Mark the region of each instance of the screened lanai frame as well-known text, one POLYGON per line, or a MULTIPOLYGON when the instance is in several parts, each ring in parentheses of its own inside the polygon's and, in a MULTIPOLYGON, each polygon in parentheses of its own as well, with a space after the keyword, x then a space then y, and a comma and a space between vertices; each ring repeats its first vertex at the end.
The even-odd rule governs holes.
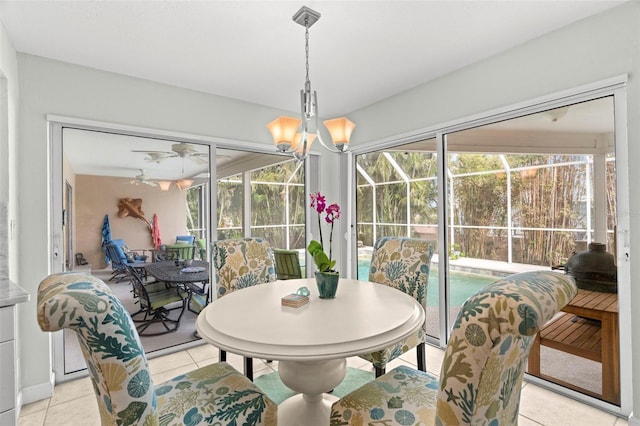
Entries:
POLYGON ((249 169, 231 176, 218 177, 216 181, 217 187, 217 239, 246 237, 250 236, 264 238, 273 246, 279 248, 305 250, 305 200, 304 163, 285 156, 281 162, 255 169, 249 169), (230 202, 225 201, 226 197, 237 192, 242 195, 230 202), (222 203, 226 205, 226 214, 220 214, 222 203), (275 209, 280 219, 274 218, 272 213, 275 209))
MULTIPOLYGON (((450 196, 449 217, 454 219, 449 226, 449 244, 448 251, 450 255, 463 256, 456 238, 456 230, 466 229, 504 230, 507 242, 506 259, 499 259, 513 264, 513 241, 524 231, 562 232, 583 235, 585 247, 593 241, 606 242, 608 246, 613 244, 613 229, 607 229, 609 220, 598 219, 595 223, 604 224, 605 228, 588 226, 591 222, 594 186, 590 177, 594 163, 591 155, 581 155, 583 159, 574 161, 519 167, 510 167, 506 154, 497 154, 503 167, 489 170, 456 174, 448 170, 447 177, 450 184, 449 191, 450 196), (580 220, 585 226, 573 228, 535 228, 514 224, 512 208, 512 173, 527 177, 535 176, 539 170, 559 168, 570 167, 584 169, 586 193, 583 197, 584 209, 584 217, 580 220), (507 225, 501 226, 463 225, 456 222, 455 208, 456 204, 455 180, 473 177, 474 176, 498 176, 506 178, 507 225)), ((375 203, 369 203, 372 222, 358 221, 358 227, 371 226, 372 237, 366 243, 358 239, 358 246, 372 246, 378 237, 378 230, 381 226, 406 230, 405 237, 415 237, 418 232, 416 228, 430 228, 437 231, 437 223, 413 222, 412 217, 412 204, 411 187, 412 183, 427 182, 436 185, 437 176, 411 178, 394 157, 394 152, 385 151, 380 154, 391 166, 400 177, 400 180, 389 180, 377 182, 360 164, 356 164, 357 174, 367 183, 357 184, 357 188, 370 187, 373 201, 377 199, 376 195, 378 188, 397 184, 406 186, 406 213, 404 222, 379 222, 375 203)), ((567 258, 553 259, 549 266, 566 262, 567 258)), ((615 157, 609 157, 604 160, 608 163, 615 163, 615 157)), ((598 175, 605 178, 605 173, 599 170, 598 175)), ((600 208, 595 210, 600 214, 606 209, 600 208)), ((436 155, 429 152, 427 155, 436 155)))
MULTIPOLYGON (((357 155, 387 150, 427 139, 435 139, 436 143, 435 152, 443 158, 448 158, 447 141, 448 135, 477 127, 607 96, 614 96, 615 150, 617 158, 627 158, 626 119, 626 76, 620 76, 560 92, 457 120, 417 130, 410 134, 405 133, 397 137, 391 136, 381 140, 367 142, 354 147, 351 160, 348 166, 353 180, 358 172, 355 160, 357 155)), ((617 197, 617 244, 614 255, 618 260, 618 290, 620 302, 620 341, 630 341, 629 269, 628 259, 629 247, 628 235, 629 223, 628 205, 629 201, 628 165, 622 160, 616 165, 617 197)), ((531 379, 540 384, 615 413, 628 413, 630 405, 630 358, 628 353, 621 353, 620 361, 621 375, 621 403, 618 407, 560 387, 541 380, 531 379)), ((440 264, 438 273, 440 305, 444 307, 449 296, 445 283, 445 274, 449 269, 447 252, 442 248, 450 246, 449 232, 439 232, 438 237, 440 264)), ((447 229, 446 217, 444 209, 450 195, 443 190, 445 186, 438 182, 438 229, 447 229)), ((357 224, 356 213, 352 211, 351 216, 351 251, 349 256, 354 271, 357 267, 357 242, 356 230, 357 224)), ((451 324, 447 309, 440 309, 440 326, 442 339, 431 342, 444 347, 448 336, 447 324, 451 324)), ((445 162, 439 160, 437 176, 440 181, 444 181, 445 162)), ((353 185, 350 197, 355 199, 356 189, 353 185)), ((595 232, 599 229, 596 223, 595 232)))

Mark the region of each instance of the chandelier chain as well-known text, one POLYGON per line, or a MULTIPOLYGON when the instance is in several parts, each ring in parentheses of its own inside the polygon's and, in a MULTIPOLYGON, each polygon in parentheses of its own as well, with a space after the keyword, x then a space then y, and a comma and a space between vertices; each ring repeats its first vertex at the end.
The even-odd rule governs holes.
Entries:
POLYGON ((306 70, 306 79, 305 83, 310 86, 309 71, 309 31, 308 16, 305 20, 305 48, 306 70))

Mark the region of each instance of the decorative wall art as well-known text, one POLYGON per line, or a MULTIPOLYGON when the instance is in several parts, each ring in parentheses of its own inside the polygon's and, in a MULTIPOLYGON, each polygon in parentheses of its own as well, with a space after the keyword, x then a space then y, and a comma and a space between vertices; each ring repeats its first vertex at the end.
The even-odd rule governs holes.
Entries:
POLYGON ((148 228, 151 233, 152 230, 152 226, 150 222, 146 219, 142 210, 142 199, 138 198, 137 199, 127 198, 121 198, 118 203, 118 217, 122 218, 129 217, 135 218, 143 221, 148 228))

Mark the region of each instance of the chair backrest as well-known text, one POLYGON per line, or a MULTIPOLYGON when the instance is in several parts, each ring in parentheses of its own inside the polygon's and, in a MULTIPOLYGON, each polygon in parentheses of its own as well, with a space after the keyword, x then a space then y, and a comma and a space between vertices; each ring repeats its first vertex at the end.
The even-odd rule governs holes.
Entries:
POLYGON ((124 269, 126 262, 126 258, 123 251, 121 247, 114 244, 108 243, 105 247, 109 256, 111 260, 113 270, 114 269, 124 269))
POLYGON ((268 242, 260 238, 246 238, 240 239, 219 240, 212 243, 212 261, 215 267, 216 284, 218 297, 238 289, 275 281, 276 277, 274 263, 273 252, 268 242))
POLYGON ((175 243, 177 244, 184 243, 188 244, 193 245, 195 240, 195 237, 191 235, 178 235, 180 236, 176 236, 176 240, 175 243))
POLYGON ((531 346, 538 331, 578 293, 573 277, 550 271, 536 271, 512 275, 488 286, 469 298, 462 307, 452 330, 445 354, 439 380, 439 389, 436 413, 436 424, 517 424, 521 385, 531 346))
POLYGON ((280 280, 297 279, 302 278, 302 273, 299 258, 299 252, 296 250, 290 250, 274 248, 273 250, 277 279, 280 280))
MULTIPOLYGON (((143 279, 134 268, 130 266, 126 266, 127 271, 132 287, 133 296, 138 299, 137 301, 140 305, 141 309, 146 310, 151 309, 151 301, 149 295, 148 287, 144 284, 143 279)), ((151 288, 155 289, 161 286, 166 288, 166 284, 163 282, 154 282, 156 283, 150 284, 151 288)))
POLYGON ((168 244, 161 246, 161 250, 156 255, 156 260, 181 260, 194 259, 195 247, 194 245, 184 244, 168 244))
POLYGON ((369 281, 384 284, 396 288, 413 297, 426 309, 427 287, 430 269, 430 264, 433 253, 433 247, 429 241, 403 237, 380 237, 374 245, 372 259, 370 264, 369 281))
POLYGON ((203 238, 201 239, 196 240, 196 246, 198 250, 199 254, 199 258, 206 261, 207 259, 207 240, 203 238))
POLYGON ((146 357, 135 326, 129 314, 120 301, 102 281, 88 274, 80 273, 62 273, 50 275, 40 283, 38 291, 38 323, 43 331, 56 331, 62 329, 70 329, 76 332, 94 388, 103 425, 128 424, 158 424, 155 389, 151 377, 146 357))

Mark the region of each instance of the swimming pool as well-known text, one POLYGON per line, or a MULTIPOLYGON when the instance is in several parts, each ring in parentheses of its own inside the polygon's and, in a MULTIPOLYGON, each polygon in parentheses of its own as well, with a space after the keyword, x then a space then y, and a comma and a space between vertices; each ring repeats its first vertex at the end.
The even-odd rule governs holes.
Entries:
MULTIPOLYGON (((455 271, 451 271, 450 278, 450 293, 451 301, 450 306, 461 306, 468 297, 487 285, 500 279, 499 277, 495 277, 459 272, 455 271)), ((437 268, 431 267, 428 281, 427 302, 427 306, 438 306, 439 293, 438 272, 437 268)), ((370 261, 360 259, 358 262, 358 278, 366 280, 368 279, 370 261)))

